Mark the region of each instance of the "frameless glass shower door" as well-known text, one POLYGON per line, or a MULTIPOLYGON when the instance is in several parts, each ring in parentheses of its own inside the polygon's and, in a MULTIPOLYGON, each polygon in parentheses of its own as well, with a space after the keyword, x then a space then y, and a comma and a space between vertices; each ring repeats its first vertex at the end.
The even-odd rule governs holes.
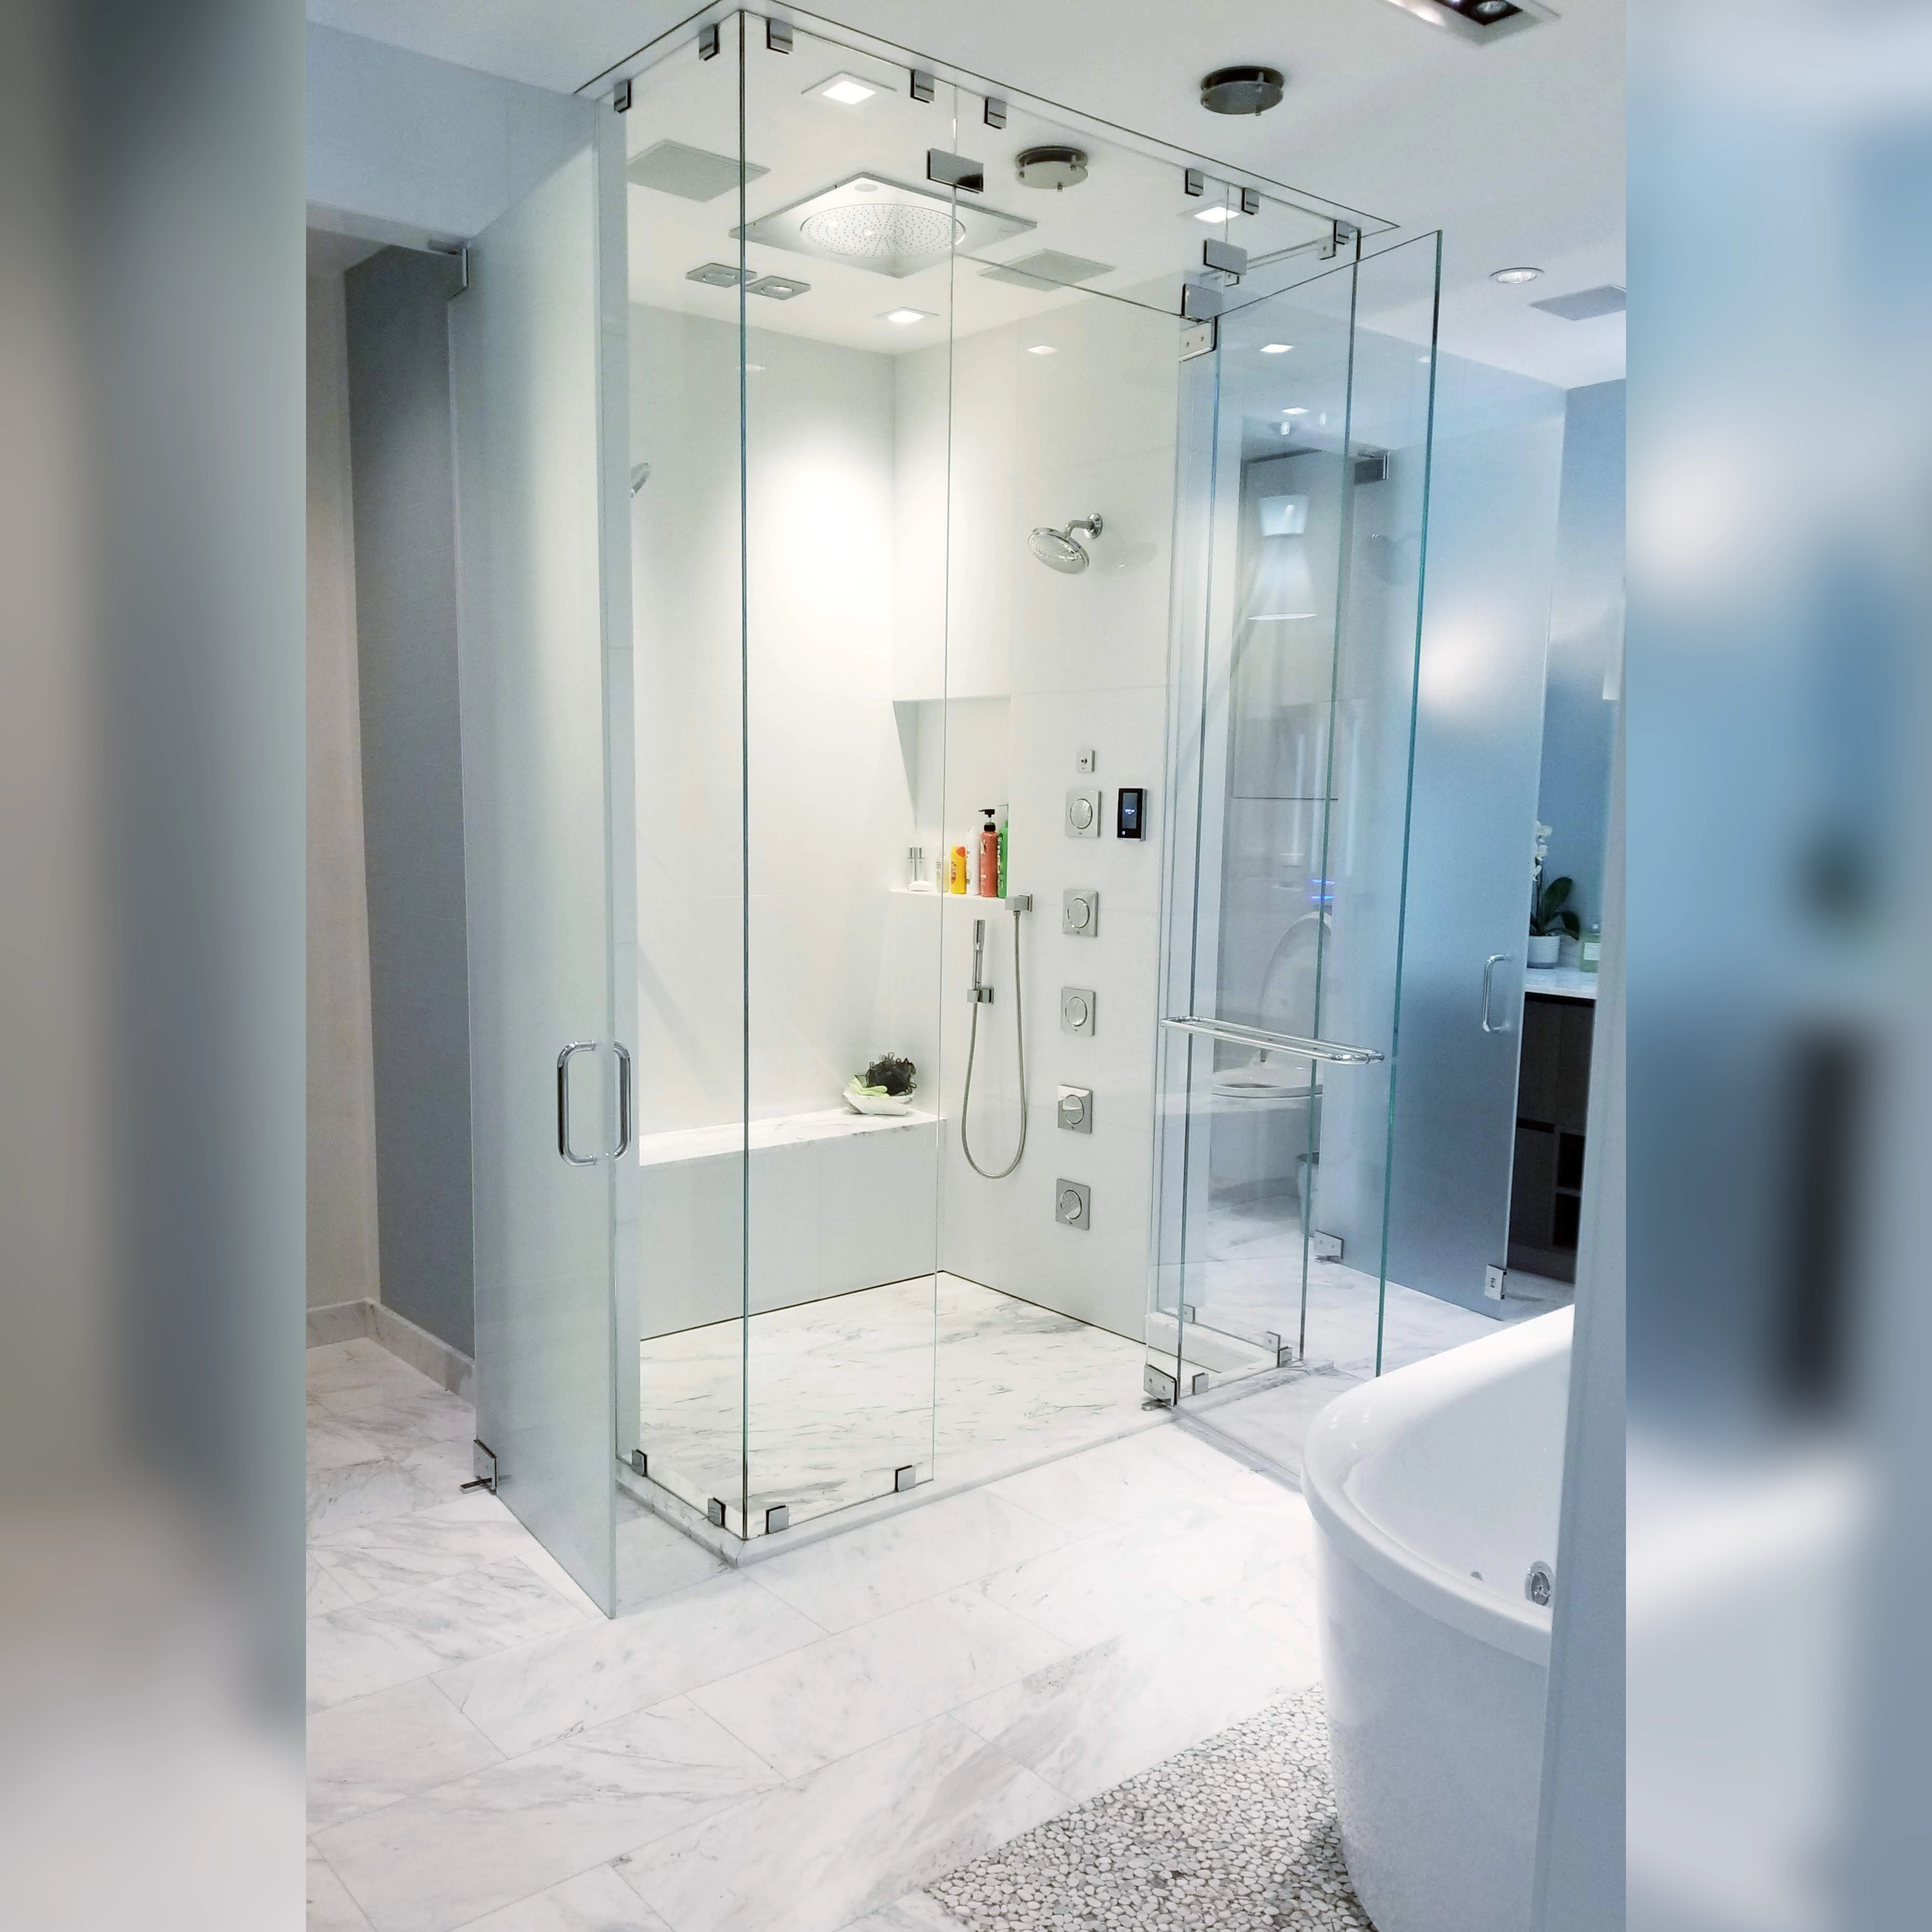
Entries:
POLYGON ((1165 914, 1156 1245, 1148 1330, 1150 1392, 1172 1400, 1289 1363, 1375 1374, 1382 1342, 1390 1109, 1396 1071, 1402 908, 1430 434, 1438 245, 1433 236, 1323 270, 1280 292, 1230 303, 1208 347, 1184 365, 1169 775, 1179 835, 1171 844, 1165 914))
POLYGON ((493 1453, 496 1492, 603 1608, 614 1606, 610 1310, 620 1235, 629 1221, 628 1043, 635 1006, 630 962, 628 560, 620 523, 622 444, 607 434, 604 411, 625 392, 620 342, 606 326, 614 280, 621 296, 622 238, 608 218, 622 198, 609 118, 585 107, 583 148, 545 182, 471 242, 466 288, 452 301, 450 326, 459 549, 459 640, 470 994, 478 1438, 493 1453))

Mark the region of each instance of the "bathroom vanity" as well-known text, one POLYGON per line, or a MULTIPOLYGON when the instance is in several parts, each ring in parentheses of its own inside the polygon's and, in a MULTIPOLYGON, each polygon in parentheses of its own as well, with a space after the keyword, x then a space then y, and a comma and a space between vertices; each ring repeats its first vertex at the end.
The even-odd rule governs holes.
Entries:
POLYGON ((1597 978, 1574 968, 1533 969, 1526 974, 1509 1227, 1508 1268, 1567 1282, 1575 1280, 1597 978))

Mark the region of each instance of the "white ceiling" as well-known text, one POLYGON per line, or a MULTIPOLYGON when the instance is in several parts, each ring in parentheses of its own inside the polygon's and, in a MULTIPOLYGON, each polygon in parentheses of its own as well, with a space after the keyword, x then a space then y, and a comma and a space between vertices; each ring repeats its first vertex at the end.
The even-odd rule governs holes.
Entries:
MULTIPOLYGON (((1442 343, 1448 350, 1570 388, 1624 374, 1624 317, 1566 323, 1530 307, 1540 298, 1624 279, 1622 0, 1556 0, 1562 17, 1487 46, 1474 46, 1380 0, 826 0, 844 24, 994 80, 1393 220, 1408 232, 1439 226, 1445 234, 1442 343), (1239 120, 1208 114, 1197 104, 1198 77, 1214 66, 1264 62, 1288 73, 1288 98, 1267 116, 1239 120), (1542 280, 1515 287, 1492 284, 1490 271, 1517 263, 1542 267, 1542 280)), ((310 19, 461 64, 552 88, 573 90, 684 17, 690 7, 669 0, 308 0, 310 19)))

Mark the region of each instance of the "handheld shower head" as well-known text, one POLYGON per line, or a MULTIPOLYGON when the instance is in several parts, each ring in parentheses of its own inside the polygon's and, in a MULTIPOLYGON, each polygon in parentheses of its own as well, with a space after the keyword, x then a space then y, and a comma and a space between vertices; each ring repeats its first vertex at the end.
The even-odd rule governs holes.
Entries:
POLYGON ((1088 568, 1091 560, 1087 550, 1072 532, 1082 532, 1090 539, 1099 537, 1104 526, 1102 516, 1097 513, 1088 517, 1074 518, 1062 530, 1038 526, 1031 532, 1028 542, 1033 555, 1050 568, 1064 574, 1078 574, 1088 568))

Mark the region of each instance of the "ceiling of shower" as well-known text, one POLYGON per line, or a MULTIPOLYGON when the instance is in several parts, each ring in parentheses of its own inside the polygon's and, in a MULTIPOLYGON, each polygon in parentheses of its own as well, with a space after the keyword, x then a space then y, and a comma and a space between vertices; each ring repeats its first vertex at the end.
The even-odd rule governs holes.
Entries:
MULTIPOLYGON (((745 58, 746 182, 743 230, 753 326, 890 354, 946 340, 996 328, 1103 294, 1178 316, 1183 278, 1202 270, 1204 242, 1231 242, 1258 256, 1316 242, 1329 232, 1322 217, 1274 197, 1244 213, 1236 188, 1211 178, 1190 196, 1179 163, 1061 125, 1014 100, 1003 128, 987 124, 984 98, 940 82, 929 103, 911 98, 906 68, 799 30, 789 55, 769 50, 754 35, 745 58), (1045 144, 1077 145, 1089 154, 1089 178, 1070 189, 1030 188, 1018 177, 1018 155, 1045 144), (927 179, 928 151, 964 156, 984 166, 984 190, 958 194, 927 179), (807 291, 780 302, 760 296, 758 282, 780 276, 807 281, 807 291)), ((706 62, 688 45, 638 78, 625 132, 633 171, 655 177, 654 150, 676 154, 681 164, 675 187, 629 187, 630 283, 634 302, 727 321, 737 316, 736 289, 689 279, 693 269, 736 260, 741 224, 736 171, 740 107, 737 64, 731 49, 706 62), (711 199, 692 199, 687 179, 719 182, 711 199), (692 149, 718 159, 708 172, 688 158, 692 149)))

